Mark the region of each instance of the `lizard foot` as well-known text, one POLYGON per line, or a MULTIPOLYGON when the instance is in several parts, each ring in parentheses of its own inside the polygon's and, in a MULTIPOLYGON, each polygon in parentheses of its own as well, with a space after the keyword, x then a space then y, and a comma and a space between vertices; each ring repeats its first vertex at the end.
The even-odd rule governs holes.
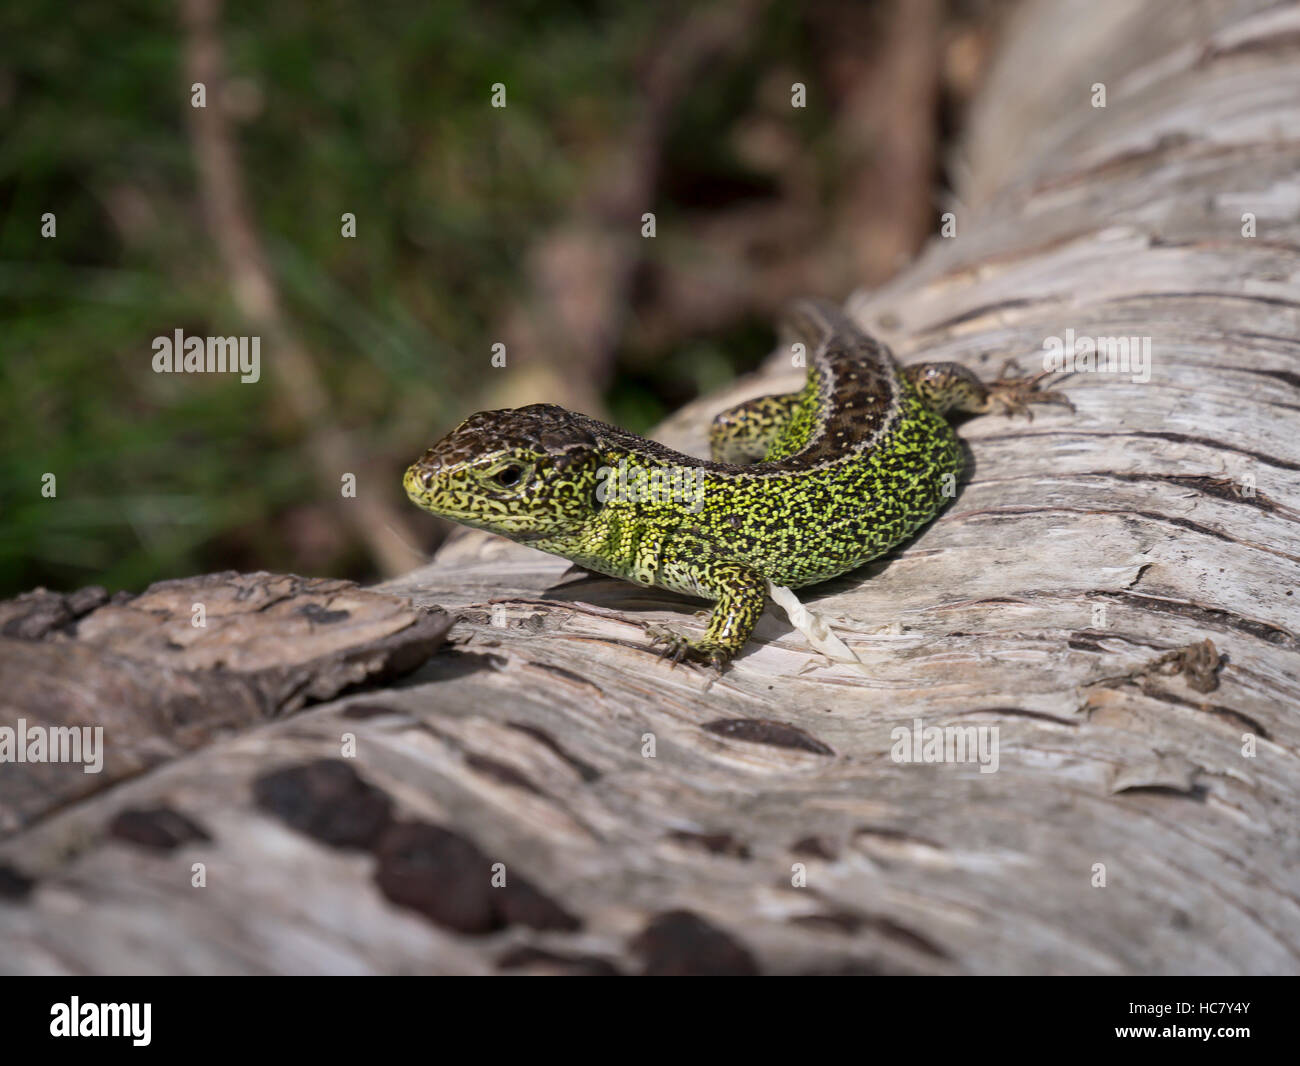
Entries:
POLYGON ((1008 416, 1024 413, 1031 422, 1034 416, 1030 404, 1042 403, 1062 405, 1074 412, 1074 405, 1063 392, 1040 387, 1040 382, 1055 371, 1046 371, 1031 376, 1011 376, 1015 361, 1009 359, 1004 365, 997 380, 988 385, 990 408, 994 403, 999 405, 1008 416))
POLYGON ((719 676, 730 657, 729 651, 710 642, 693 640, 667 627, 652 624, 645 629, 652 649, 661 644, 665 647, 658 653, 663 657, 669 659, 672 667, 685 660, 694 660, 712 667, 719 676))

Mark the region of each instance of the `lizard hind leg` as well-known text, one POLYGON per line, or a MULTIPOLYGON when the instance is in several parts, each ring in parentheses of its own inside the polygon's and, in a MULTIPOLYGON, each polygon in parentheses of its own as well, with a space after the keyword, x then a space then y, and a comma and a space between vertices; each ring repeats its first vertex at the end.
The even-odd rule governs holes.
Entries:
POLYGON ((780 458, 780 454, 771 454, 781 440, 784 432, 793 417, 803 393, 791 393, 759 397, 742 403, 717 414, 710 427, 709 436, 711 455, 715 461, 743 465, 765 460, 780 458))
POLYGON ((1028 376, 1006 376, 1007 365, 997 380, 989 384, 982 382, 973 371, 958 363, 944 362, 912 365, 904 368, 903 373, 927 405, 938 414, 945 415, 951 412, 981 414, 1002 410, 1009 415, 1024 412, 1032 420, 1029 404, 1046 403, 1063 405, 1073 410, 1073 404, 1062 392, 1041 388, 1039 383, 1047 374, 1028 376))

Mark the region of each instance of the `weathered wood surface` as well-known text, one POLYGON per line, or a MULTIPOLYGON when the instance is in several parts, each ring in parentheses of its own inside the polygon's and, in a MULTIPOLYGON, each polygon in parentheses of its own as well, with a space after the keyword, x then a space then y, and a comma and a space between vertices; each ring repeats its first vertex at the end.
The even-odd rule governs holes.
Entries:
MULTIPOLYGON (((132 727, 133 695, 124 689, 108 742, 111 789, 52 781, 45 809, 33 809, 27 768, 0 765, 0 797, 16 831, 0 844, 0 969, 22 972, 508 972, 1291 973, 1300 970, 1300 718, 1300 523, 1300 92, 1300 8, 1240 0, 1140 5, 1072 0, 1034 5, 1019 18, 972 125, 956 231, 885 288, 851 298, 849 307, 907 361, 954 358, 991 375, 1009 353, 1034 366, 1048 336, 1150 336, 1151 378, 1079 373, 1066 386, 1078 410, 1042 409, 1032 423, 991 416, 965 424, 974 473, 948 512, 892 558, 802 595, 862 657, 866 672, 823 660, 775 613, 722 680, 666 665, 644 647, 645 622, 694 623, 683 600, 604 579, 563 577, 565 563, 477 533, 454 538, 432 564, 379 590, 458 615, 447 646, 403 680, 266 721, 280 704, 263 696, 260 714, 221 715, 198 744, 132 727), (999 728, 999 769, 893 761, 891 729, 926 723, 999 728), (1092 84, 1106 84, 1107 108, 1089 106, 1092 84), (505 863, 507 888, 490 887, 494 863, 505 863), (193 863, 205 864, 207 887, 190 887, 193 863), (1257 236, 1242 237, 1243 212, 1256 215, 1257 236)), ((77 686, 80 654, 143 655, 165 690, 169 647, 130 645, 101 615, 3 640, 5 722, 43 685, 77 686), (23 662, 49 679, 22 681, 23 662)), ((662 438, 701 452, 706 418, 741 395, 780 390, 793 379, 778 369, 679 414, 662 438)), ((437 624, 411 611, 406 626, 437 624)))

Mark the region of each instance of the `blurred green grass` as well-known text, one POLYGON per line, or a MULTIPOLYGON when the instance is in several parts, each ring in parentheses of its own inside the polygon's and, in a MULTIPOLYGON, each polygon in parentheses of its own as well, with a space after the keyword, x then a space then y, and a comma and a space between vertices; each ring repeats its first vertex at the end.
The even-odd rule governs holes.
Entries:
MULTIPOLYGON (((314 571, 366 579, 376 572, 359 544, 329 539, 305 555, 301 528, 322 520, 302 435, 267 384, 265 341, 260 387, 228 377, 153 374, 151 340, 179 328, 196 335, 246 334, 201 214, 185 113, 189 100, 177 9, 141 0, 77 5, 10 0, 0 19, 0 596, 38 585, 68 589, 91 583, 135 590, 156 579, 231 566, 314 571), (40 217, 47 210, 57 215, 57 239, 40 237, 40 217), (39 494, 45 473, 57 475, 57 498, 39 494)), ((520 288, 523 250, 564 212, 586 167, 637 113, 636 63, 662 20, 662 9, 636 2, 251 3, 228 3, 220 19, 250 206, 289 314, 329 389, 334 416, 380 465, 393 470, 392 497, 402 465, 458 419, 481 384, 483 338, 520 288), (486 120, 489 85, 507 83, 511 106, 486 120), (340 238, 340 214, 357 214, 357 238, 340 238)), ((776 4, 750 52, 712 73, 708 90, 688 94, 669 138, 669 159, 690 172, 679 189, 700 188, 700 175, 742 186, 763 182, 737 162, 715 129, 750 96, 762 71, 800 45, 796 19, 776 4)), ((752 322, 674 353, 642 352, 614 376, 607 400, 616 419, 641 431, 679 403, 759 361, 771 337, 752 322)), ((670 165, 659 226, 678 218, 670 165)))

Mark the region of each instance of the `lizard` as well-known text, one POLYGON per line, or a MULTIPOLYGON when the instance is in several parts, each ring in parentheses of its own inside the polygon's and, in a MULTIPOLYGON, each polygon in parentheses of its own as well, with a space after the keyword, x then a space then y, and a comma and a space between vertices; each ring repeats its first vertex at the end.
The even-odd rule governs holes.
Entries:
POLYGON ((710 664, 719 672, 743 649, 766 605, 768 582, 791 588, 813 585, 857 568, 905 541, 944 507, 964 470, 963 451, 946 416, 1002 411, 1031 415, 1029 403, 1072 404, 1063 393, 1039 387, 1044 374, 1008 378, 1006 365, 997 381, 986 385, 969 369, 953 361, 900 366, 888 348, 830 303, 805 300, 792 306, 787 325, 805 346, 807 375, 801 391, 752 399, 719 413, 710 427, 711 460, 702 460, 557 405, 545 403, 473 414, 409 466, 402 482, 409 499, 425 510, 568 559, 586 570, 715 601, 702 637, 691 637, 664 627, 646 627, 651 644, 676 663, 686 658, 710 664))

